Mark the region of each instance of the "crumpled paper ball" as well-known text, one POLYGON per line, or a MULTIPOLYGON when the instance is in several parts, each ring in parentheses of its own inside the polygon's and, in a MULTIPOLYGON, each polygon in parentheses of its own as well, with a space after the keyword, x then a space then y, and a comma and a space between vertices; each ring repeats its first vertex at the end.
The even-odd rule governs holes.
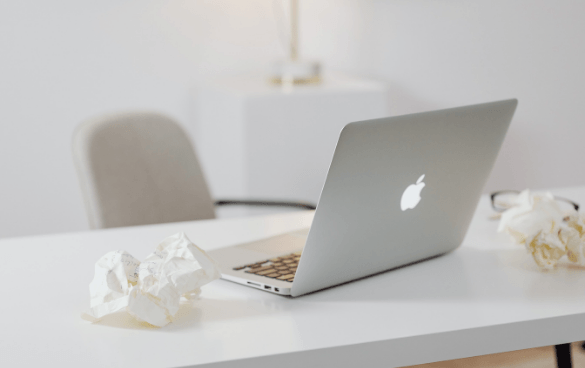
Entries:
POLYGON ((200 292, 200 287, 220 277, 219 267, 213 259, 189 240, 184 233, 178 233, 163 240, 145 260, 141 262, 125 251, 120 250, 109 252, 99 259, 95 265, 95 276, 90 285, 90 320, 96 321, 105 316, 125 309, 130 314, 137 319, 159 327, 167 325, 173 318, 179 309, 181 296, 193 300, 200 292))
POLYGON ((507 232, 519 244, 523 244, 539 266, 545 269, 553 269, 560 259, 566 255, 570 261, 585 266, 585 218, 575 211, 563 212, 551 193, 533 194, 527 189, 519 194, 512 206, 502 214, 498 228, 498 232, 507 232))

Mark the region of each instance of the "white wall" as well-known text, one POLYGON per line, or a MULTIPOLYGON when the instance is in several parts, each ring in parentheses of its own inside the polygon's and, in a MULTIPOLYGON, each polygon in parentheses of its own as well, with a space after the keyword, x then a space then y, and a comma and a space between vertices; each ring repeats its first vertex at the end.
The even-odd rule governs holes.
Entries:
MULTIPOLYGON (((272 1, 204 0, 105 0, 92 2, 24 0, 0 2, 0 237, 80 230, 88 228, 71 160, 70 145, 72 129, 82 120, 107 111, 144 108, 160 110, 174 116, 189 127, 192 121, 191 91, 204 77, 262 70, 270 61, 284 56, 276 31, 272 1)), ((585 52, 582 45, 584 3, 570 1, 510 0, 409 0, 366 1, 314 0, 301 2, 301 45, 304 56, 321 60, 326 67, 385 80, 391 87, 390 104, 395 114, 399 114, 510 97, 520 98, 518 111, 487 189, 584 185, 585 173, 580 170, 581 142, 585 132, 583 103, 585 52)))
MULTIPOLYGON (((395 115, 513 97, 520 99, 514 120, 491 177, 486 186, 486 191, 505 188, 540 188, 562 186, 585 185, 585 171, 580 169, 585 125, 585 49, 582 44, 585 39, 585 3, 577 1, 514 0, 464 1, 460 0, 408 1, 393 0, 359 2, 359 20, 344 18, 333 32, 343 36, 345 24, 359 29, 359 45, 351 35, 344 35, 351 43, 347 58, 343 57, 346 45, 331 32, 325 31, 329 46, 322 48, 318 43, 309 43, 305 33, 307 51, 327 61, 329 65, 353 70, 358 73, 387 81, 391 89, 390 107, 395 115)), ((326 8, 304 20, 312 26, 311 33, 319 33, 318 19, 327 24, 331 19, 323 20, 326 8)))
POLYGON ((109 111, 146 108, 164 111, 187 125, 191 115, 191 90, 205 74, 230 73, 264 67, 262 63, 283 54, 275 32, 271 3, 264 1, 200 1, 105 0, 89 2, 71 0, 49 1, 0 1, 0 237, 79 230, 88 228, 71 157, 70 145, 73 128, 82 120, 109 111))

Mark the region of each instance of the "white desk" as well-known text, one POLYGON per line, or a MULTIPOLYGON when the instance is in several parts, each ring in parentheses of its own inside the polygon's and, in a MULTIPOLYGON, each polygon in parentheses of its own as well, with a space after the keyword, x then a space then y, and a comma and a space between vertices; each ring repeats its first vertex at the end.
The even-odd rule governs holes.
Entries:
MULTIPOLYGON (((220 280, 207 285, 196 308, 183 308, 177 321, 161 329, 146 328, 130 319, 111 319, 92 326, 78 316, 89 305, 88 285, 93 276, 93 265, 98 258, 109 250, 125 249, 140 259, 146 256, 163 237, 184 230, 197 245, 209 249, 308 226, 313 215, 309 212, 253 218, 180 223, 79 233, 0 240, 1 301, 0 366, 117 367, 173 367, 217 363, 214 367, 252 367, 274 363, 279 367, 354 366, 381 367, 402 366, 577 341, 585 338, 585 269, 563 266, 551 273, 540 272, 521 246, 513 245, 506 235, 496 233, 497 222, 485 220, 490 211, 487 198, 483 198, 463 246, 454 252, 435 259, 295 299, 278 296, 220 280)), ((554 191, 585 205, 585 188, 554 191)))

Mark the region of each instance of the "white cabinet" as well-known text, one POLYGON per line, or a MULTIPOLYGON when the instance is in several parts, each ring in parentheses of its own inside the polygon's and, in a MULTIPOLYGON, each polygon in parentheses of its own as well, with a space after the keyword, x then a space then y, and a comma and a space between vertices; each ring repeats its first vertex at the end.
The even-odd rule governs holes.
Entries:
POLYGON ((387 116, 387 93, 384 83, 342 76, 326 76, 320 85, 295 86, 291 88, 272 85, 260 77, 243 77, 212 81, 201 87, 196 96, 196 124, 192 129, 197 150, 214 197, 285 199, 317 202, 321 191, 339 134, 344 125, 350 122, 387 116))

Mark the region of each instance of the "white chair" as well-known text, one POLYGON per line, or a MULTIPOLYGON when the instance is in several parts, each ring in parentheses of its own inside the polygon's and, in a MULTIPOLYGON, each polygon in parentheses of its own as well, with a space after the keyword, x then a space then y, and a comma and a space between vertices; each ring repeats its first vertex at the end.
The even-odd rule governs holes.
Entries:
MULTIPOLYGON (((74 132, 73 141, 73 155, 91 228, 94 229, 207 219, 215 218, 214 204, 193 147, 183 129, 169 117, 154 112, 131 112, 104 116, 80 124, 74 132)), ((222 200, 214 203, 218 205, 233 204, 290 206, 302 208, 314 209, 314 205, 290 202, 222 200)))

